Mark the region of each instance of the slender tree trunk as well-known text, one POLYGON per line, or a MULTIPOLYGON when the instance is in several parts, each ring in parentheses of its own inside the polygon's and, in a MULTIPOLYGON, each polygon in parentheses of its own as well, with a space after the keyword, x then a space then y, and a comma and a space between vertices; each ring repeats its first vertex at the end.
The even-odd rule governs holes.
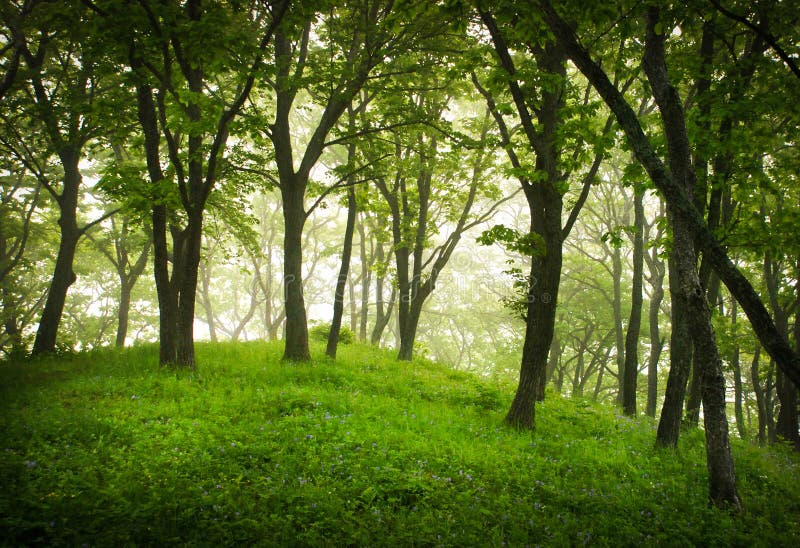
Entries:
POLYGON ((120 278, 120 294, 117 317, 117 328, 115 341, 115 345, 118 349, 124 347, 127 335, 129 319, 129 315, 133 285, 129 284, 124 278, 120 278))
POLYGON ((632 416, 636 414, 636 400, 638 369, 638 350, 643 300, 642 290, 643 280, 644 254, 644 208, 643 204, 644 190, 636 188, 634 199, 634 238, 633 261, 633 281, 631 303, 631 309, 625 343, 625 359, 623 381, 623 413, 632 416))
MULTIPOLYGON (((379 344, 383 333, 391 318, 396 293, 394 288, 389 303, 384 302, 384 287, 385 277, 383 269, 375 276, 376 298, 376 318, 370 338, 370 342, 375 345, 379 344)), ((380 265, 385 261, 384 249, 382 242, 377 242, 375 250, 376 254, 376 259, 380 265)))
MULTIPOLYGON (((330 357, 335 359, 337 350, 344 307, 344 293, 349 271, 356 215, 356 203, 355 190, 351 182, 348 191, 348 210, 340 270, 337 280, 334 299, 333 316, 327 342, 326 354, 330 357)), ((355 146, 351 144, 350 149, 351 156, 355 153, 355 146)))
POLYGON ((758 431, 757 440, 760 445, 765 445, 767 441, 767 415, 765 394, 762 388, 759 370, 760 354, 761 348, 760 344, 756 343, 750 370, 750 376, 756 400, 758 425, 758 431))
POLYGON ((663 283, 664 274, 663 265, 657 258, 657 251, 653 251, 653 262, 656 272, 651 272, 651 278, 653 285, 649 308, 650 352, 648 362, 648 390, 646 412, 648 416, 655 417, 658 399, 658 365, 663 347, 663 342, 661 338, 659 325, 660 307, 664 296, 663 283))
POLYGON ((6 276, 0 283, 2 286, 2 303, 3 331, 8 340, 10 348, 7 354, 12 360, 25 357, 26 349, 22 339, 22 333, 19 325, 18 312, 16 308, 16 304, 13 300, 12 294, 7 285, 8 279, 6 276))
POLYGON ((765 397, 766 423, 767 442, 771 444, 776 441, 775 422, 775 418, 774 414, 775 408, 774 401, 775 377, 776 369, 774 360, 770 359, 769 365, 765 382, 765 387, 764 391, 765 397))
MULTIPOLYGON (((371 281, 371 272, 366 250, 367 236, 362 222, 358 224, 359 233, 359 247, 361 263, 361 302, 358 331, 360 341, 366 341, 367 333, 369 295, 369 288, 371 281)), ((355 301, 353 301, 353 306, 355 310, 355 301)), ((353 333, 357 332, 354 326, 353 333)), ((356 322, 354 317, 353 322, 356 322)))
POLYGON ((545 382, 545 386, 551 381, 559 365, 562 352, 562 346, 557 331, 554 330, 548 361, 547 372, 545 382))
POLYGON ((349 312, 349 329, 354 333, 358 332, 357 320, 358 320, 359 313, 356 302, 355 284, 352 279, 348 279, 347 284, 348 290, 349 312))
POLYGON ((205 316, 211 342, 218 342, 216 326, 216 322, 213 309, 213 305, 211 300, 210 283, 211 274, 210 273, 210 266, 204 263, 200 265, 201 289, 201 296, 203 309, 205 316))
POLYGON ((59 247, 46 301, 39 324, 32 351, 35 356, 55 352, 58 332, 69 287, 75 282, 76 276, 73 270, 74 259, 81 232, 77 224, 77 213, 78 193, 82 178, 78 166, 80 158, 76 151, 61 151, 60 156, 64 172, 62 194, 58 197, 60 238, 59 247))
POLYGON ((737 302, 733 300, 731 308, 731 321, 734 338, 732 344, 730 361, 733 372, 734 380, 735 404, 735 414, 737 430, 741 439, 747 439, 745 422, 743 412, 743 392, 739 345, 736 331, 738 311, 737 302))
POLYGON ((611 251, 613 298, 613 303, 612 307, 614 320, 617 374, 617 403, 622 405, 623 399, 624 386, 625 352, 625 334, 623 325, 621 281, 622 275, 622 265, 621 252, 619 247, 614 247, 611 251))
POLYGON ((672 329, 670 337, 670 365, 665 395, 657 431, 656 444, 663 447, 677 448, 680 432, 681 418, 689 373, 691 368, 692 340, 687 320, 688 304, 680 290, 676 265, 677 261, 674 250, 670 254, 668 262, 669 274, 669 286, 671 298, 671 319, 672 329))

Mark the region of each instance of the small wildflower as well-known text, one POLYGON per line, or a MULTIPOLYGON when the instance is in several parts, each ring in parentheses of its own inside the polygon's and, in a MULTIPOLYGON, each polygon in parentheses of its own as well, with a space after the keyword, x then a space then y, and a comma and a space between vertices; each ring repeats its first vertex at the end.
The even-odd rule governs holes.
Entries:
POLYGON ((24 463, 27 468, 34 468, 37 466, 37 462, 35 461, 25 460, 24 463))

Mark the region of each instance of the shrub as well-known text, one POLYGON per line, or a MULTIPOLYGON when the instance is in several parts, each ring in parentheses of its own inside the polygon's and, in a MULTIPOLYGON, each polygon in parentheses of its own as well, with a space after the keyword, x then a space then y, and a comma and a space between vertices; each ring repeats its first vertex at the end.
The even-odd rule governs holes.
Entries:
MULTIPOLYGON (((327 341, 331 327, 330 323, 319 323, 312 326, 309 331, 311 337, 318 340, 327 341)), ((353 331, 345 326, 341 326, 339 333, 339 343, 344 344, 351 344, 355 339, 353 331)))

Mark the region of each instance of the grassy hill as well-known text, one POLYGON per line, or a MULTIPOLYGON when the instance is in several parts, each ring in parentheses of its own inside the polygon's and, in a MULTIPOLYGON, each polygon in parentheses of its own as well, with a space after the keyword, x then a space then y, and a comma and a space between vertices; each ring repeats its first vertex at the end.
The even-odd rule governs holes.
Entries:
POLYGON ((747 514, 736 517, 708 507, 704 445, 701 431, 684 435, 678 454, 653 449, 654 422, 622 418, 613 407, 551 396, 538 409, 535 434, 511 431, 500 424, 514 388, 421 360, 409 364, 396 362, 391 354, 361 345, 342 346, 337 362, 319 358, 308 364, 282 364, 278 343, 198 345, 199 370, 195 373, 159 369, 155 347, 101 352, 29 363, 0 364, 0 544, 121 545, 125 544, 260 545, 633 545, 800 546, 800 460, 784 448, 758 449, 743 443, 734 443, 738 479, 747 514))

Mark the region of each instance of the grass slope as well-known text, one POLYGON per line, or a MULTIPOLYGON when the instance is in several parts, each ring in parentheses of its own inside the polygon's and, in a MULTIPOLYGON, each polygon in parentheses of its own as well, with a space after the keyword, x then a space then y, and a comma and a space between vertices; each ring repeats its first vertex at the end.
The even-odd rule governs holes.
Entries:
POLYGON ((359 345, 342 347, 337 362, 319 358, 308 364, 282 364, 280 344, 252 343, 198 345, 199 371, 194 373, 158 369, 156 348, 105 351, 32 363, 0 364, 0 544, 119 545, 123 544, 260 545, 619 545, 800 546, 800 487, 798 458, 782 448, 761 449, 734 443, 739 485, 748 513, 738 518, 708 507, 702 432, 685 434, 678 453, 655 451, 653 422, 620 418, 614 408, 552 396, 537 409, 537 433, 519 433, 500 426, 513 388, 427 362, 398 363, 386 352, 359 345))

